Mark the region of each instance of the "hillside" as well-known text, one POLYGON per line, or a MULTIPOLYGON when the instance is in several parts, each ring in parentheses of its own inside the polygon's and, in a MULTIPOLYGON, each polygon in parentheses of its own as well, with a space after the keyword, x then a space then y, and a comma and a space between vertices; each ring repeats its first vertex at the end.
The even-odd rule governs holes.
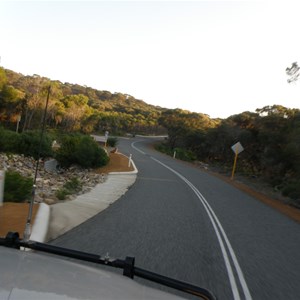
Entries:
POLYGON ((34 129, 38 126, 42 112, 45 106, 47 95, 47 89, 51 84, 51 89, 48 109, 47 124, 48 127, 70 131, 80 131, 88 133, 97 131, 102 132, 107 130, 114 133, 131 132, 158 134, 164 131, 162 127, 158 126, 157 121, 162 111, 166 109, 148 104, 127 94, 117 93, 112 93, 108 91, 102 91, 89 87, 76 84, 64 83, 37 75, 29 76, 25 76, 10 70, 4 69, 0 78, 0 90, 1 86, 5 88, 1 93, 1 110, 0 121, 5 122, 7 127, 11 123, 15 123, 19 116, 21 116, 20 125, 20 130, 34 129))

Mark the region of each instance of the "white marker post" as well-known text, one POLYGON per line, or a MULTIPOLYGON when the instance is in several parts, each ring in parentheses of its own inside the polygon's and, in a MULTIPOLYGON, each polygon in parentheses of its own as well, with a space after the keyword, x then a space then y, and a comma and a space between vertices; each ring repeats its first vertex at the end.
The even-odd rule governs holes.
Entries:
POLYGON ((240 142, 236 142, 238 143, 234 144, 231 148, 235 154, 234 162, 232 171, 231 180, 233 180, 236 167, 238 154, 242 152, 244 149, 240 142))
POLYGON ((107 143, 109 132, 107 131, 105 131, 105 149, 107 147, 107 143))
POLYGON ((128 163, 128 167, 132 166, 131 165, 132 158, 132 154, 130 154, 128 163))
POLYGON ((5 176, 5 172, 4 170, 0 170, 0 205, 1 207, 3 203, 4 193, 4 188, 5 176))

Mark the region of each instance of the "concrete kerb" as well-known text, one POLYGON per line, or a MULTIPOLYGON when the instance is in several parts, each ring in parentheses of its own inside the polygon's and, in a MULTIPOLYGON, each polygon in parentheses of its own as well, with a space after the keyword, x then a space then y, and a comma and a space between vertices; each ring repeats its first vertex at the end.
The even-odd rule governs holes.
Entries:
POLYGON ((89 192, 79 196, 74 200, 63 203, 54 204, 50 206, 44 203, 41 203, 34 222, 30 239, 39 242, 44 242, 48 239, 53 239, 64 233, 102 211, 115 201, 119 199, 128 189, 135 182, 138 171, 133 161, 131 160, 134 170, 129 172, 109 172, 107 180, 103 183, 99 184, 89 192), (102 199, 98 199, 100 194, 102 199), (74 210, 74 214, 70 213, 74 210))
POLYGON ((38 212, 37 212, 34 223, 32 228, 32 232, 30 238, 31 240, 39 242, 44 242, 46 238, 47 235, 50 218, 50 206, 42 202, 39 206, 38 212))

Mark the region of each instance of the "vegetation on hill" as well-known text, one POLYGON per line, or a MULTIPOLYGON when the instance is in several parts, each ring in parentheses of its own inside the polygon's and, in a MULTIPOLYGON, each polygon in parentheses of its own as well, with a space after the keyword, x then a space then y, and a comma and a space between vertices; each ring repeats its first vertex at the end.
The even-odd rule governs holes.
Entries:
POLYGON ((107 91, 101 91, 85 86, 57 81, 52 81, 49 79, 38 75, 26 76, 6 69, 0 68, 0 121, 6 128, 15 129, 18 123, 20 131, 32 130, 40 126, 41 119, 45 106, 48 87, 51 86, 47 117, 47 128, 62 130, 66 132, 75 132, 79 131, 84 133, 99 132, 103 134, 106 131, 116 134, 121 134, 126 132, 152 134, 162 133, 163 129, 157 122, 159 115, 163 109, 146 103, 131 96, 126 94, 116 93, 111 93, 107 91))
MULTIPOLYGON (((125 133, 156 134, 168 133, 168 139, 159 148, 173 156, 175 150, 178 158, 191 161, 198 160, 212 164, 217 164, 230 171, 234 156, 231 146, 238 142, 242 144, 245 150, 239 156, 237 172, 254 177, 258 177, 268 182, 285 195, 294 199, 294 203, 300 205, 300 109, 292 109, 277 105, 262 107, 253 112, 244 112, 231 116, 226 119, 211 119, 208 115, 177 109, 167 109, 151 105, 126 94, 97 90, 89 87, 55 81, 37 75, 27 76, 0 68, 0 124, 3 128, 18 131, 18 135, 0 129, 1 142, 0 151, 11 151, 11 147, 19 152, 34 152, 33 140, 37 135, 29 130, 37 130, 40 126, 47 95, 47 89, 51 84, 51 90, 46 121, 47 132, 60 131, 67 133, 96 133, 103 134, 106 130, 116 135, 125 133)), ((71 140, 70 136, 61 140, 66 143, 57 154, 62 163, 68 165, 75 162, 86 162, 86 157, 98 156, 96 149, 87 146, 92 141, 74 136, 71 140)), ((290 81, 298 80, 299 67, 294 63, 291 68, 287 68, 287 74, 291 77, 290 81)), ((43 155, 47 155, 49 142, 46 137, 43 148, 43 155)), ((105 163, 105 161, 93 161, 89 166, 105 163)))

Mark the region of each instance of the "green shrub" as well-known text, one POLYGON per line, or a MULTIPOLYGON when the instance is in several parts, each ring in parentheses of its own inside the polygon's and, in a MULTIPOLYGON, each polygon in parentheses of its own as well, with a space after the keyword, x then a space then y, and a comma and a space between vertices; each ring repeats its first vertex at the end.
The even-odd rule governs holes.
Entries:
POLYGON ((56 191, 56 197, 60 200, 65 200, 67 195, 70 195, 80 191, 82 187, 82 185, 79 179, 75 177, 72 178, 64 184, 62 188, 56 191))
POLYGON ((59 144, 60 142, 60 147, 57 151, 55 155, 56 158, 60 164, 64 167, 68 167, 76 163, 76 161, 75 152, 78 147, 79 141, 80 139, 78 135, 67 135, 69 136, 64 136, 60 139, 59 144))
POLYGON ((195 161, 196 159, 196 155, 191 151, 180 148, 175 148, 176 154, 176 158, 181 160, 188 161, 195 161))
POLYGON ((109 159, 105 151, 101 148, 98 145, 90 136, 80 135, 76 134, 63 137, 60 142, 61 146, 56 154, 56 158, 63 167, 68 167, 72 165, 72 164, 76 164, 85 168, 95 168, 100 167, 106 165, 109 159))
POLYGON ((18 153, 20 139, 20 135, 13 131, 2 129, 4 128, 0 128, 0 141, 1 139, 0 148, 0 152, 18 153))
POLYGON ((52 150, 52 141, 50 137, 45 133, 44 133, 42 141, 41 140, 41 135, 40 131, 27 131, 29 132, 24 132, 20 134, 20 138, 18 146, 18 153, 23 154, 26 156, 31 156, 37 159, 40 151, 40 157, 50 157, 53 155, 52 150))
POLYGON ((161 143, 156 145, 155 144, 155 149, 168 155, 173 156, 175 151, 176 151, 175 156, 178 159, 186 161, 194 161, 196 160, 196 156, 192 151, 179 148, 172 149, 165 143, 161 143))
POLYGON ((160 143, 158 144, 157 144, 154 146, 156 150, 157 150, 168 155, 173 156, 174 151, 172 151, 172 149, 165 143, 160 143))
POLYGON ((74 193, 80 191, 82 186, 82 185, 79 179, 75 177, 72 178, 64 184, 64 188, 69 191, 71 192, 69 193, 74 193))
POLYGON ((61 200, 65 200, 67 195, 71 194, 70 193, 70 191, 64 188, 60 188, 62 189, 57 190, 55 194, 58 199, 61 200))
POLYGON ((40 157, 48 157, 52 156, 52 139, 45 132, 40 147, 40 143, 41 135, 39 131, 30 131, 19 134, 13 131, 7 130, 0 128, 0 141, 1 139, 0 148, 0 152, 4 152, 13 153, 23 154, 26 156, 31 156, 37 159, 40 149, 40 157))
POLYGON ((300 205, 300 180, 296 180, 291 182, 290 182, 286 184, 284 188, 282 190, 282 194, 285 196, 289 197, 294 200, 298 200, 298 201, 300 205))
POLYGON ((93 139, 88 136, 86 136, 81 139, 76 152, 75 155, 76 155, 77 163, 81 166, 87 168, 93 168, 100 167, 106 165, 109 159, 105 151, 101 148, 98 145, 93 139))
POLYGON ((116 137, 109 137, 107 140, 107 145, 111 147, 116 147, 116 146, 118 143, 118 138, 116 137))
POLYGON ((4 198, 5 203, 6 202, 23 202, 26 200, 30 199, 32 191, 33 183, 33 179, 31 178, 24 177, 17 172, 13 171, 7 171, 5 174, 4 198))

